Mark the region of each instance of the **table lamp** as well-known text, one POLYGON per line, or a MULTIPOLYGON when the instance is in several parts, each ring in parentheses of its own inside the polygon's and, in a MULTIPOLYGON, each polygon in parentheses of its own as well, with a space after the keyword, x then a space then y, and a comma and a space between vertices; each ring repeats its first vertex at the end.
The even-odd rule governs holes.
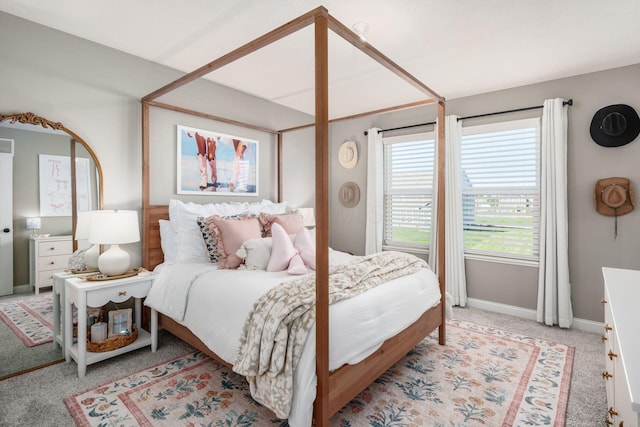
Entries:
POLYGON ((315 222, 315 217, 314 208, 306 207, 304 208, 298 208, 297 210, 303 217, 303 223, 304 227, 311 228, 315 227, 316 223, 315 222))
POLYGON ((101 210, 93 212, 89 236, 89 243, 111 245, 109 249, 100 255, 98 259, 98 268, 101 273, 111 276, 120 275, 129 269, 130 263, 130 258, 129 253, 119 247, 118 245, 137 242, 140 240, 138 217, 137 211, 127 210, 101 210))
MULTIPOLYGON (((75 236, 75 240, 88 240, 94 211, 83 211, 78 213, 75 236)), ((98 258, 100 254, 100 250, 99 245, 94 244, 86 250, 84 256, 84 263, 87 269, 87 270, 94 271, 98 269, 98 258)))
POLYGON ((35 236, 35 230, 37 230, 41 229, 41 218, 39 217, 27 217, 26 220, 26 228, 30 230, 32 230, 32 236, 35 236))

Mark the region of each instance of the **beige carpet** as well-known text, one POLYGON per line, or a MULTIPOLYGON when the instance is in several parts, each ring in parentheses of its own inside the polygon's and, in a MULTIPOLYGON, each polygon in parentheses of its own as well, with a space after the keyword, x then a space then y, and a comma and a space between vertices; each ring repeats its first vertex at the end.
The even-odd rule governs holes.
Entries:
MULTIPOLYGON (((138 350, 119 357, 89 366, 85 378, 77 379, 75 363, 55 365, 47 368, 0 382, 0 393, 3 397, 3 403, 0 407, 0 426, 24 426, 26 421, 30 426, 73 426, 74 421, 63 402, 64 398, 139 371, 144 366, 153 366, 170 359, 180 357, 193 349, 170 335, 161 332, 158 352, 152 353, 147 349, 138 350)), ((563 330, 556 327, 543 326, 531 321, 470 308, 464 309, 454 308, 454 317, 509 330, 517 333, 559 342, 575 347, 573 371, 568 403, 566 426, 601 426, 606 414, 606 401, 604 383, 600 375, 604 367, 604 350, 598 335, 577 330, 563 330)))

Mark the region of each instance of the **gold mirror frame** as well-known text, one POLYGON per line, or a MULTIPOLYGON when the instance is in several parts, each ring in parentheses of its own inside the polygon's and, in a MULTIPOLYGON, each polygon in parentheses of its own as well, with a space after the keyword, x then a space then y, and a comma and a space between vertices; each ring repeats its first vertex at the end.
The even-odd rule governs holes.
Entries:
MULTIPOLYGON (((7 121, 11 124, 19 123, 40 126, 46 129, 50 128, 55 130, 59 130, 63 131, 72 137, 72 140, 81 144, 91 156, 96 166, 98 177, 98 209, 103 209, 103 175, 101 165, 95 153, 85 140, 71 130, 67 128, 60 122, 54 122, 46 118, 34 114, 30 112, 20 113, 0 115, 0 122, 7 121)), ((75 236, 77 217, 76 199, 72 196, 72 236, 75 236)), ((75 189, 75 162, 71 161, 72 175, 72 185, 75 189)), ((75 160, 75 150, 72 148, 70 157, 75 160)), ((77 241, 73 240, 73 246, 74 252, 77 248, 77 241)), ((75 190, 72 191, 75 195, 75 190)))
MULTIPOLYGON (((77 217, 77 202, 75 198, 75 160, 75 144, 72 142, 80 143, 89 154, 94 162, 98 181, 98 192, 97 209, 103 209, 103 191, 104 179, 101 165, 95 153, 85 140, 59 122, 55 122, 30 112, 25 113, 5 114, 0 116, 0 123, 7 121, 10 124, 26 124, 38 126, 47 129, 63 131, 71 137, 70 149, 72 180, 72 236, 75 236, 77 217)), ((2 380, 64 361, 64 357, 56 359, 3 376, 0 380, 2 380)), ((77 241, 72 238, 73 246, 73 251, 77 250, 77 241)))

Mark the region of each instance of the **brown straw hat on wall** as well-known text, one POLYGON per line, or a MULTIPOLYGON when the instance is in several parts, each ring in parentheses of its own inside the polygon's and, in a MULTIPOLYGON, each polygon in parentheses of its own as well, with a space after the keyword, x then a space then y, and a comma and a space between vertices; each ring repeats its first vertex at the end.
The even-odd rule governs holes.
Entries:
POLYGON ((614 226, 614 241, 617 237, 618 231, 618 216, 624 215, 634 210, 634 194, 629 179, 617 177, 602 179, 597 181, 594 192, 594 199, 597 212, 603 215, 615 217, 614 226))
POLYGON ((595 187, 594 196, 596 209, 600 214, 608 216, 620 216, 634 211, 634 196, 630 181, 627 178, 615 177, 598 180, 595 187))

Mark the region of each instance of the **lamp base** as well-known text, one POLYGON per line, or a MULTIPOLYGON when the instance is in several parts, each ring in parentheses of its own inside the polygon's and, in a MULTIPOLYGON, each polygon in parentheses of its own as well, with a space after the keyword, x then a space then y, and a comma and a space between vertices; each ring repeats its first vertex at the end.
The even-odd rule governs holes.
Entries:
POLYGON ((99 245, 93 245, 88 249, 86 251, 84 257, 84 262, 87 270, 98 270, 98 259, 100 255, 100 250, 99 245))
POLYGON ((106 251, 99 256, 98 261, 98 268, 101 273, 109 275, 119 275, 125 272, 129 268, 130 262, 130 257, 128 253, 122 249, 116 244, 114 244, 106 251))

